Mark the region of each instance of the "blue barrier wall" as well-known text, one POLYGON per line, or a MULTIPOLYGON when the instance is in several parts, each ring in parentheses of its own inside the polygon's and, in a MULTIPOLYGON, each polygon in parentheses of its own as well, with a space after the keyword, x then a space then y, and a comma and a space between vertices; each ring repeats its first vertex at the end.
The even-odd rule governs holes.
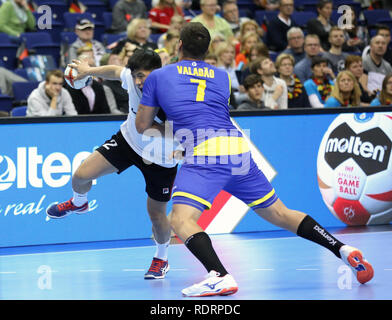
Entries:
MULTIPOLYGON (((47 219, 45 212, 46 208, 55 202, 67 200, 72 197, 71 182, 71 175, 81 161, 98 146, 117 132, 124 116, 107 118, 101 117, 82 119, 76 121, 65 117, 59 124, 55 119, 46 119, 22 120, 1 122, 0 131, 2 137, 0 157, 0 247, 60 243, 143 238, 151 237, 151 227, 145 207, 146 199, 143 175, 132 167, 120 175, 114 174, 100 178, 89 194, 91 213, 83 215, 72 215, 64 219, 56 220, 47 219)), ((274 113, 270 115, 252 116, 243 113, 232 116, 242 129, 249 129, 251 140, 277 172, 273 184, 279 196, 287 206, 309 213, 325 227, 345 226, 334 217, 324 205, 317 184, 316 165, 318 148, 324 133, 337 113, 303 114, 274 113)), ((245 232, 267 230, 276 230, 277 228, 257 217, 253 212, 249 212, 236 227, 234 232, 245 232)))

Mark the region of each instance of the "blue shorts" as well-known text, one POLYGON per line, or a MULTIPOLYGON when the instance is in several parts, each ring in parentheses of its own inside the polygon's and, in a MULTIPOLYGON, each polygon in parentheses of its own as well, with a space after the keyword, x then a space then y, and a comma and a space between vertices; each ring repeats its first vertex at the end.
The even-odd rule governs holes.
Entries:
POLYGON ((230 159, 229 163, 203 164, 183 164, 178 172, 174 183, 172 199, 174 204, 186 204, 194 207, 202 211, 211 208, 213 200, 221 190, 228 192, 248 205, 251 209, 266 208, 273 204, 278 198, 272 186, 261 170, 257 166, 253 160, 249 152, 242 154, 242 162, 238 165, 238 158, 235 165, 230 159))

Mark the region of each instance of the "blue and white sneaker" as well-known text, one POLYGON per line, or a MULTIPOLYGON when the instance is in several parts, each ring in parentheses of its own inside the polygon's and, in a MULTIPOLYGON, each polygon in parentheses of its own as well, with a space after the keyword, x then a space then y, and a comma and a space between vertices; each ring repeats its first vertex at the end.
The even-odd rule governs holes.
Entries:
POLYGON ((168 272, 170 268, 167 260, 162 260, 154 257, 152 261, 151 265, 148 271, 144 274, 144 279, 161 279, 165 278, 166 273, 168 272))
POLYGON ((206 275, 206 280, 200 282, 182 290, 183 296, 190 297, 199 297, 219 295, 230 295, 236 293, 238 290, 238 286, 236 282, 233 277, 229 273, 222 277, 219 277, 219 273, 213 270, 206 275))
POLYGON ((57 219, 62 218, 74 212, 80 214, 88 212, 89 210, 88 202, 85 203, 81 206, 75 206, 72 202, 72 197, 70 200, 57 204, 52 205, 51 207, 47 209, 46 213, 50 218, 57 219))

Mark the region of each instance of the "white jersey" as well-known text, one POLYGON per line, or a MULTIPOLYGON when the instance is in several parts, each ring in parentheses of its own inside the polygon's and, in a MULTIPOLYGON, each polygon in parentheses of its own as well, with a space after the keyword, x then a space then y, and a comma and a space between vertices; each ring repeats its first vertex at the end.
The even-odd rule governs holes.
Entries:
MULTIPOLYGON (((178 161, 172 158, 173 151, 181 146, 171 138, 167 139, 156 137, 153 138, 139 133, 137 132, 135 122, 137 110, 143 93, 137 87, 134 82, 129 68, 124 68, 121 73, 122 87, 128 91, 129 99, 129 111, 127 119, 121 126, 121 132, 127 142, 134 151, 144 159, 164 167, 170 168, 175 166, 178 162, 178 161)), ((159 123, 163 123, 157 116, 154 120, 159 123)))

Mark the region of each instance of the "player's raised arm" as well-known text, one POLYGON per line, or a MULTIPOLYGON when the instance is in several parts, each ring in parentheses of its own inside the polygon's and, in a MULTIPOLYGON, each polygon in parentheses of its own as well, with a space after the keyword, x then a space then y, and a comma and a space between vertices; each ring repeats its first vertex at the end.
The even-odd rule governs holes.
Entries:
POLYGON ((76 79, 81 79, 87 76, 93 76, 106 79, 113 80, 120 80, 120 76, 122 71, 125 67, 114 65, 108 65, 96 67, 90 67, 87 60, 73 60, 73 63, 69 64, 69 66, 77 70, 78 74, 76 79))

